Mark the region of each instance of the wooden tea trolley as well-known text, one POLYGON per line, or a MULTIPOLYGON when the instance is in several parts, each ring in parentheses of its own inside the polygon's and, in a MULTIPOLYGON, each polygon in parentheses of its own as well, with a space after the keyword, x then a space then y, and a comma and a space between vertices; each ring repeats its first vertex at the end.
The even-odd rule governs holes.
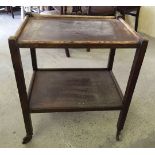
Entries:
POLYGON ((57 16, 28 14, 15 35, 9 38, 9 46, 17 84, 26 131, 26 136, 23 140, 23 143, 27 143, 31 140, 33 133, 31 118, 31 113, 60 112, 87 111, 119 110, 120 112, 117 127, 116 139, 119 140, 120 133, 123 128, 138 77, 145 53, 147 47, 148 41, 138 34, 127 25, 123 19, 114 17, 74 16, 65 15, 57 16), (68 68, 64 69, 60 68, 59 69, 55 68, 52 69, 48 68, 37 68, 36 48, 109 48, 110 50, 109 58, 107 68, 68 68), (136 48, 136 50, 132 66, 125 93, 123 95, 112 71, 116 48, 136 48), (33 74, 28 93, 26 87, 20 53, 20 48, 30 48, 30 51, 32 60, 33 74))

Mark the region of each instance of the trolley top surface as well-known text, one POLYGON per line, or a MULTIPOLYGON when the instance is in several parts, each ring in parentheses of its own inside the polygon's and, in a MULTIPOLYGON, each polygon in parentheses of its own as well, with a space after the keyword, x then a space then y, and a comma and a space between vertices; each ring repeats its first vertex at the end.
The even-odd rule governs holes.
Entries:
POLYGON ((24 46, 32 44, 41 45, 45 44, 48 45, 67 45, 71 44, 78 45, 94 45, 115 44, 119 44, 119 45, 123 44, 134 45, 138 44, 139 41, 141 37, 133 30, 121 19, 117 19, 113 17, 106 17, 84 16, 68 16, 62 15, 58 16, 40 15, 32 15, 32 17, 27 16, 16 33, 17 41, 19 45, 24 46))

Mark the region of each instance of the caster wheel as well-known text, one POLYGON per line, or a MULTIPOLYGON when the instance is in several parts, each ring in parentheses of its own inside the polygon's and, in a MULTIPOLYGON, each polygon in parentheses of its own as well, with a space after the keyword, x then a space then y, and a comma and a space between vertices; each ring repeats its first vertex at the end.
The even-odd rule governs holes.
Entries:
POLYGON ((116 135, 116 140, 119 141, 120 141, 120 135, 116 135))
POLYGON ((24 137, 23 140, 22 144, 26 144, 32 139, 32 135, 28 135, 24 137))
POLYGON ((117 141, 120 141, 121 131, 117 131, 116 138, 117 141))

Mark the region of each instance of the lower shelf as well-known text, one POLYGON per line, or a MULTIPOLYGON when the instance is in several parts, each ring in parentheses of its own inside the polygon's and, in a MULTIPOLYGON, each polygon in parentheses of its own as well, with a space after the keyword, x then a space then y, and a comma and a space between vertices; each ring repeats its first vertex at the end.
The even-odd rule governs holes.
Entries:
POLYGON ((29 98, 30 102, 30 112, 49 112, 72 111, 86 111, 109 110, 120 110, 122 106, 122 99, 119 91, 114 79, 113 80, 111 72, 107 71, 95 70, 94 71, 88 70, 71 71, 67 70, 62 71, 56 70, 51 71, 37 71, 35 75, 31 90, 32 90, 29 98))

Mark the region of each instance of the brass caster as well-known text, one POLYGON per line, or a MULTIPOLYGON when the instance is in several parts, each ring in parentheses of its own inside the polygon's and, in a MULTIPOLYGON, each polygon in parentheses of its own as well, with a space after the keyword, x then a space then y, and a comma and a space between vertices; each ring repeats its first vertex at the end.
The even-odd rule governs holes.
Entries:
POLYGON ((24 137, 23 140, 22 144, 26 144, 32 139, 32 135, 28 135, 24 137))

